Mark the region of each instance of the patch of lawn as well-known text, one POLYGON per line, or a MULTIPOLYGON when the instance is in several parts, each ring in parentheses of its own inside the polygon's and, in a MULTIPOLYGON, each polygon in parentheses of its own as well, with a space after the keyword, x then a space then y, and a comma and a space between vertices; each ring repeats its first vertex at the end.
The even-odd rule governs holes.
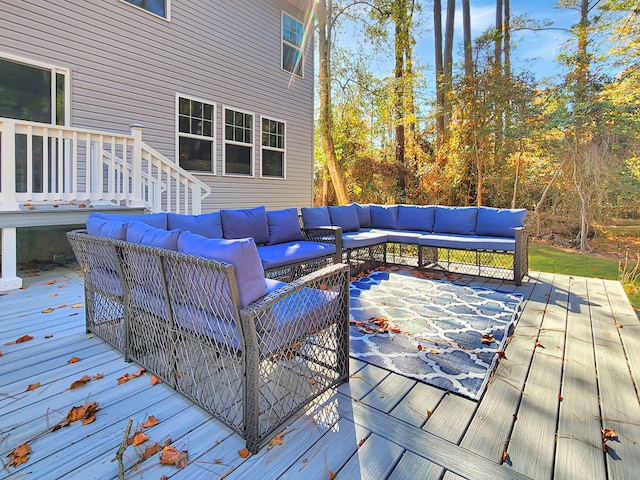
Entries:
POLYGON ((617 260, 602 258, 591 255, 567 251, 559 248, 533 243, 529 243, 529 269, 533 271, 537 271, 577 276, 619 280, 619 264, 617 260))

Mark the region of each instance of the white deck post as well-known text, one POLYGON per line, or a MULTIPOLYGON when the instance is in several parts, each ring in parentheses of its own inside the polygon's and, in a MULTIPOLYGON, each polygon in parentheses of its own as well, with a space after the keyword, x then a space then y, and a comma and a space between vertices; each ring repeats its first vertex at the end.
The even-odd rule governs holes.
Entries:
MULTIPOLYGON (((15 167, 15 122, 8 120, 3 120, 0 132, 1 149, 0 154, 0 163, 2 170, 0 190, 0 210, 6 211, 19 210, 19 205, 16 200, 15 167)), ((0 291, 4 291, 18 288, 22 286, 22 279, 17 276, 16 228, 0 228, 2 263, 0 285, 0 291)))
POLYGON ((143 195, 142 170, 142 134, 143 124, 133 124, 130 126, 132 136, 134 137, 134 141, 132 155, 132 197, 129 202, 129 206, 136 207, 145 206, 145 203, 143 195))
POLYGON ((17 276, 16 233, 16 228, 0 228, 2 239, 2 277, 0 280, 0 291, 10 290, 20 288, 22 285, 22 279, 17 276))

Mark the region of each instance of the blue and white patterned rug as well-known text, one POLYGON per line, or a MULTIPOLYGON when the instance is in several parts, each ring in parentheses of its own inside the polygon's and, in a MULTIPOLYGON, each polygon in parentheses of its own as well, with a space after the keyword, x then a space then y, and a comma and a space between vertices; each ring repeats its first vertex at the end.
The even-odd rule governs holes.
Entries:
POLYGON ((432 279, 433 275, 410 269, 372 271, 369 276, 352 281, 350 289, 351 325, 350 356, 394 372, 475 400, 479 400, 497 363, 503 356, 507 338, 512 333, 523 299, 522 295, 456 284, 449 281, 432 279))

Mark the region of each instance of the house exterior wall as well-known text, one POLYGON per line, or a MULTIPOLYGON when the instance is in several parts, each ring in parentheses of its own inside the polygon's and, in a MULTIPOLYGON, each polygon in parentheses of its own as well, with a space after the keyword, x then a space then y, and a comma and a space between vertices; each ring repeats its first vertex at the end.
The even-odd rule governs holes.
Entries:
POLYGON ((303 23, 309 0, 224 0, 204 1, 171 0, 169 22, 120 0, 2 0, 0 7, 0 56, 42 63, 68 69, 70 73, 70 126, 129 133, 131 123, 144 124, 143 140, 171 160, 176 161, 176 103, 178 94, 208 101, 216 105, 215 174, 198 174, 212 189, 212 194, 204 200, 203 211, 264 205, 271 209, 312 204, 313 192, 313 43, 311 37, 305 45, 304 78, 296 77, 281 69, 281 16, 283 11, 303 23), (254 114, 254 177, 223 176, 223 105, 254 114), (260 119, 262 115, 286 123, 286 179, 260 178, 260 119))

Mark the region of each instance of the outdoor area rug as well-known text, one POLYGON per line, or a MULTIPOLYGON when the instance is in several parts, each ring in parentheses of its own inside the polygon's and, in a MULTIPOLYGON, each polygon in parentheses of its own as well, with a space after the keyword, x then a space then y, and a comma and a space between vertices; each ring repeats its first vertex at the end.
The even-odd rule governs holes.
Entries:
POLYGON ((479 400, 497 363, 504 355, 505 344, 514 327, 523 299, 522 295, 452 283, 451 281, 434 279, 435 275, 412 269, 374 270, 367 276, 352 280, 350 290, 350 356, 371 364, 475 400, 479 400))

